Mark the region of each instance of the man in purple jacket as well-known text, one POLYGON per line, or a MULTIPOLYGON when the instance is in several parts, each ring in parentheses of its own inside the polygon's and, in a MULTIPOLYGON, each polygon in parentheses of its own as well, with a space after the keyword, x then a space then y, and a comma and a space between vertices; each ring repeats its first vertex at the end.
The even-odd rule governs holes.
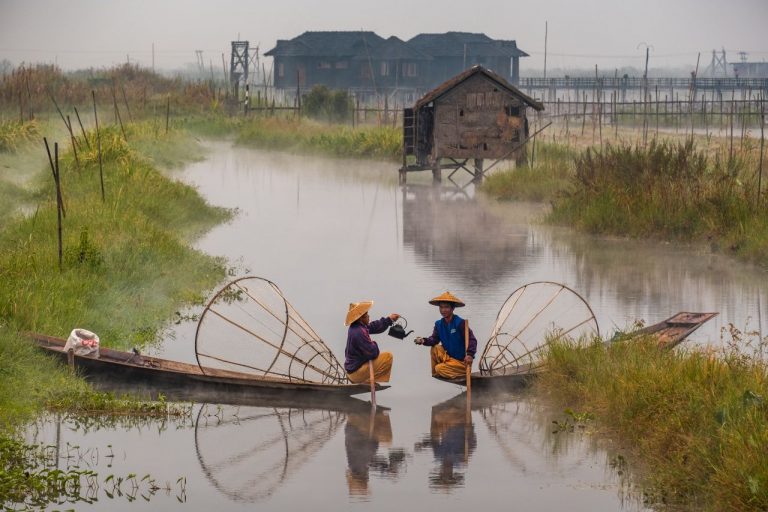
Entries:
POLYGON ((372 361, 375 382, 389 382, 393 359, 391 352, 380 352, 378 345, 370 338, 370 334, 375 334, 383 332, 399 318, 399 314, 393 313, 376 321, 370 321, 368 312, 373 305, 373 301, 365 301, 356 303, 351 303, 345 321, 345 325, 349 326, 347 342, 345 353, 345 369, 351 382, 360 383, 369 381, 369 374, 368 361, 372 361))

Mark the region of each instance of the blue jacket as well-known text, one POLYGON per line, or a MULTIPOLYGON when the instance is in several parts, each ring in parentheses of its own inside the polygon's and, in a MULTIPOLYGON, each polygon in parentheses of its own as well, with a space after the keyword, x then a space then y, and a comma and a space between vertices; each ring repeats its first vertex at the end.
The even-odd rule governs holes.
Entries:
MULTIPOLYGON (((442 318, 435 322, 433 333, 430 337, 426 338, 423 344, 427 346, 433 346, 441 342, 446 351, 452 358, 463 361, 465 354, 464 320, 457 315, 454 314, 449 322, 442 318)), ((477 341, 471 329, 469 329, 469 342, 467 351, 474 359, 477 347, 477 341)))

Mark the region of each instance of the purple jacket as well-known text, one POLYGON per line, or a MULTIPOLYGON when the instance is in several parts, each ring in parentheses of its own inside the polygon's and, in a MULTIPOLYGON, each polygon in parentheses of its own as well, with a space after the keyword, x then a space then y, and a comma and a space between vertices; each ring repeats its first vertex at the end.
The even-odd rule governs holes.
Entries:
POLYGON ((344 366, 347 373, 352 373, 358 369, 368 361, 377 358, 380 352, 377 344, 370 338, 370 334, 377 334, 385 331, 393 322, 389 317, 382 317, 381 319, 369 322, 366 326, 357 321, 349 326, 347 342, 345 353, 345 362, 344 366))

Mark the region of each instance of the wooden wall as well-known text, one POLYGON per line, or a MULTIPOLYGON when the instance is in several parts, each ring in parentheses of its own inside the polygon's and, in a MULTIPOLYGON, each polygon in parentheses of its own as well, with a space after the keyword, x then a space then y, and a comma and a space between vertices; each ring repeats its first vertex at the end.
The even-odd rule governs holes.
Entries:
POLYGON ((524 139, 525 119, 525 104, 521 100, 482 75, 478 74, 471 77, 437 100, 434 106, 435 111, 434 140, 431 157, 463 158, 481 158, 496 159, 507 155, 514 146, 524 139))

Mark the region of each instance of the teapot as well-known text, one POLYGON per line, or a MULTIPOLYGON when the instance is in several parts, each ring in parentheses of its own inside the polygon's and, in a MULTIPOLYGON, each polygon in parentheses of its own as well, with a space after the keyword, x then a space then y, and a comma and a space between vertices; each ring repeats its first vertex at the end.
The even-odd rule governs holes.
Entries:
POLYGON ((402 340, 411 334, 413 330, 406 332, 405 328, 407 328, 407 320, 401 316, 398 320, 404 320, 404 326, 396 322, 391 326, 388 332, 389 336, 402 340))

